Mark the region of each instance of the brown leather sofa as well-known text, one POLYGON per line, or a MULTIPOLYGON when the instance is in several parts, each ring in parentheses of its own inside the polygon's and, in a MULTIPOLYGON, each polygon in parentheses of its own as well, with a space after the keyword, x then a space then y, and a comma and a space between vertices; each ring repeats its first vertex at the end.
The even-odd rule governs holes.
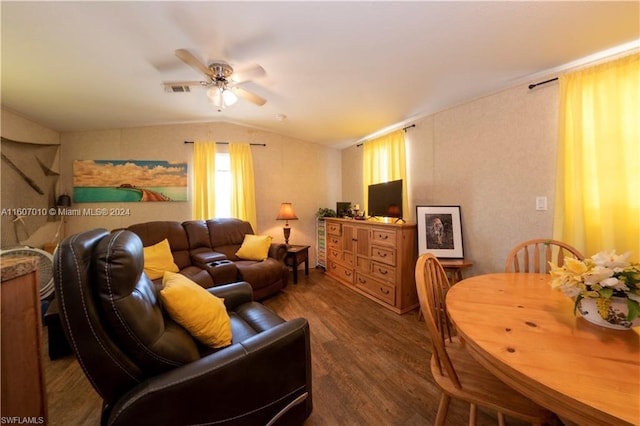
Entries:
POLYGON ((252 300, 252 286, 242 282, 213 287, 207 290, 223 299, 230 318, 233 336, 231 345, 220 349, 205 348, 164 312, 156 286, 143 273, 143 247, 139 238, 131 232, 124 230, 109 232, 102 228, 72 235, 61 242, 54 256, 54 279, 56 294, 60 304, 60 319, 66 335, 80 364, 92 385, 104 401, 101 421, 102 425, 171 425, 194 424, 241 425, 302 425, 312 410, 310 344, 308 322, 302 318, 285 321, 263 305, 252 300))
POLYGON ((125 229, 137 234, 145 247, 155 244, 167 238, 176 264, 182 273, 205 288, 238 281, 246 281, 252 286, 255 299, 259 300, 277 292, 288 284, 289 271, 284 262, 287 251, 286 245, 282 243, 272 243, 269 252, 269 257, 263 261, 242 260, 235 255, 242 244, 245 234, 254 234, 251 223, 233 218, 197 220, 183 222, 163 221, 155 221, 132 225, 125 229))

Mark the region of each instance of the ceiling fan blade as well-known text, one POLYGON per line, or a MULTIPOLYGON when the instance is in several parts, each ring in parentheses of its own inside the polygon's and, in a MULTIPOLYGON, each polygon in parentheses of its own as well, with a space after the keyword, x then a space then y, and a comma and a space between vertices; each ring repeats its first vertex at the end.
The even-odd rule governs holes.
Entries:
POLYGON ((236 94, 237 96, 249 101, 259 106, 265 105, 266 101, 265 99, 257 95, 242 88, 238 87, 231 87, 232 92, 236 94))
POLYGON ((211 70, 192 54, 192 53, 185 49, 178 49, 175 51, 175 55, 184 62, 189 65, 193 68, 207 76, 214 77, 213 71, 211 70))
POLYGON ((203 87, 208 85, 209 83, 205 81, 173 81, 169 82, 163 82, 162 85, 166 87, 169 86, 201 86, 203 87))
POLYGON ((229 79, 235 83, 240 83, 248 81, 257 78, 265 76, 266 74, 265 70, 259 65, 255 65, 255 66, 238 71, 235 71, 229 79))

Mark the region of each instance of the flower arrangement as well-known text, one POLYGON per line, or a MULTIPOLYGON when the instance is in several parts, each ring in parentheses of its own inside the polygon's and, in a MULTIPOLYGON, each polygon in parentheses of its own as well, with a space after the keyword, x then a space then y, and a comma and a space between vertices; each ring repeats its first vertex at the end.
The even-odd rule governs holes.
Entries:
POLYGON ((580 305, 581 300, 586 298, 595 299, 599 315, 606 321, 613 323, 626 322, 630 323, 640 315, 640 263, 628 263, 629 252, 619 255, 614 252, 602 252, 582 261, 572 258, 565 258, 563 266, 559 267, 550 261, 553 288, 559 288, 566 296, 575 297, 574 314, 580 305), (627 312, 626 318, 617 318, 611 307, 613 297, 626 298, 627 312))

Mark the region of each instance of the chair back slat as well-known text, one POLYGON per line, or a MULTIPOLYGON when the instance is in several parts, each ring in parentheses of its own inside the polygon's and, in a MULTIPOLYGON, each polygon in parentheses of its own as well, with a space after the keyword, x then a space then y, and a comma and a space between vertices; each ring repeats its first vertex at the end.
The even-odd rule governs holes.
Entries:
POLYGON ((441 374, 446 374, 457 388, 461 388, 461 384, 452 362, 446 351, 446 341, 452 342, 455 335, 455 329, 448 315, 446 307, 446 294, 450 287, 445 271, 436 257, 428 253, 420 256, 416 264, 415 274, 417 291, 420 305, 433 347, 433 353, 441 374))
POLYGON ((549 273, 550 269, 549 263, 555 259, 555 263, 559 266, 563 266, 565 257, 572 257, 581 260, 585 259, 582 253, 570 245, 560 241, 549 239, 532 239, 518 244, 513 248, 507 257, 505 268, 505 272, 516 272, 549 273))

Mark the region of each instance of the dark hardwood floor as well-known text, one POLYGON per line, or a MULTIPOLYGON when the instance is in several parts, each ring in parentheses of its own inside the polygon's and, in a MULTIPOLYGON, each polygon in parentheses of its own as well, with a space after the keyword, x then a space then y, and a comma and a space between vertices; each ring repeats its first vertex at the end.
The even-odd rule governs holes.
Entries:
MULTIPOLYGON (((321 270, 313 269, 307 277, 300 271, 298 285, 290 284, 281 293, 262 302, 286 319, 305 317, 310 322, 312 355, 314 411, 305 425, 433 425, 440 395, 428 369, 430 346, 423 321, 418 321, 417 310, 401 316, 382 307, 325 276, 321 270)), ((44 355, 48 398, 48 425, 99 425, 101 400, 91 386, 72 355, 52 362, 44 355)), ((451 401, 447 425, 462 425, 468 423, 468 405, 458 401, 451 401)), ((496 414, 478 411, 478 422, 480 426, 497 424, 496 414)), ((522 424, 509 418, 509 425, 522 424)))

